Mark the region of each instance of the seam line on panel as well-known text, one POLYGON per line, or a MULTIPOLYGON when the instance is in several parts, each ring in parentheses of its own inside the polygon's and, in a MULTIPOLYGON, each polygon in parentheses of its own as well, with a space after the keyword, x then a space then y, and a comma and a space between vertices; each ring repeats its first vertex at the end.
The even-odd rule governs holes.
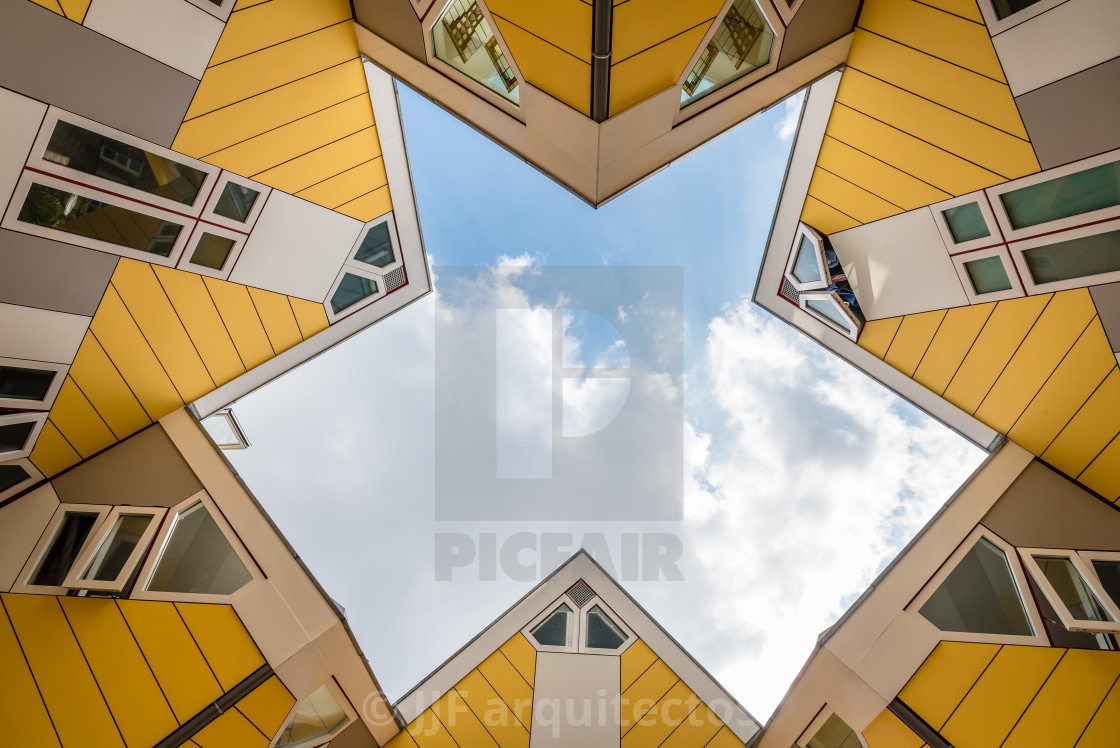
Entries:
POLYGON ((92 402, 88 396, 69 372, 65 379, 70 381, 85 400, 88 405, 92 409, 108 431, 114 438, 118 442, 124 438, 116 433, 108 423, 106 419, 92 402))
POLYGON ((973 339, 969 344, 968 348, 954 369, 953 372, 945 386, 937 394, 942 397, 955 379, 961 367, 973 349, 977 341, 983 333, 992 316, 1001 302, 995 302, 989 310, 988 313, 973 339))
POLYGON ((172 607, 188 634, 215 681, 220 693, 225 693, 225 689, 201 648, 196 639, 193 632, 183 616, 176 602, 171 602, 172 607))
POLYGON ((57 433, 61 436, 68 446, 78 458, 78 462, 80 462, 84 459, 79 451, 75 447, 63 431, 48 415, 47 423, 50 423, 57 433))
POLYGON ((1010 365, 1044 315, 1057 294, 1052 294, 1046 302, 1042 309, 1032 322, 1029 328, 1019 341, 1011 355, 1003 365, 992 382, 984 393, 975 409, 969 415, 975 415, 981 408, 993 389, 1003 376, 1010 365))
POLYGON ((540 36, 505 17, 491 11, 491 13, 495 18, 503 21, 528 34, 538 40, 554 48, 586 65, 590 66, 591 63, 548 40, 540 36))
POLYGON ((926 345, 910 377, 913 378, 917 371, 920 367, 933 343, 945 321, 953 309, 945 310, 935 329, 933 334, 926 345))
POLYGON ((120 606, 120 599, 113 599, 121 619, 137 647, 143 660, 159 690, 173 718, 177 724, 181 724, 159 680, 135 634, 124 613, 120 606))
POLYGON ((1113 690, 1115 690, 1120 682, 1120 675, 1113 682, 1109 689, 1106 689, 1105 693, 1102 699, 1077 738, 1072 745, 1077 746, 1088 729, 1113 690))
POLYGON ((718 15, 692 26, 638 51, 624 58, 614 61, 612 60, 611 67, 625 62, 666 43, 674 39, 690 32, 698 28, 708 26, 714 23, 718 15))
POLYGON ((818 164, 814 167, 841 180, 866 193, 896 208, 902 212, 908 212, 907 209, 853 181, 818 164))
POLYGON ((332 210, 338 211, 346 206, 383 189, 388 189, 388 185, 386 184, 352 198, 334 207, 332 210))
POLYGON ((328 181, 360 167, 375 161, 383 156, 376 156, 348 167, 344 169, 303 188, 292 194, 303 199, 309 199, 302 196, 300 193, 307 191, 328 181))
POLYGON ((1029 710, 1045 686, 1070 650, 1067 648, 1062 654, 1049 673, 1018 717, 1008 733, 1004 738, 999 745, 1002 748, 1013 733, 1018 725, 1029 710))
POLYGON ((895 171, 923 184, 936 191, 942 193, 943 197, 939 197, 935 202, 939 202, 952 198, 952 194, 943 189, 912 173, 902 169, 895 165, 889 163, 833 135, 826 132, 825 137, 830 139, 867 157, 895 171))
MULTIPOLYGON (((532 692, 534 690, 534 686, 528 682, 509 658, 499 648, 498 651, 502 656, 510 665, 513 670, 529 688, 532 692)), ((534 650, 534 661, 535 659, 535 652, 534 650)))
POLYGON ((905 43, 900 40, 880 33, 857 24, 856 28, 866 32, 908 48, 920 53, 934 58, 995 82, 1009 87, 1006 80, 1000 80, 975 70, 962 64, 931 53, 927 51, 905 43))
POLYGON ((987 31, 987 26, 983 23, 943 8, 931 4, 922 0, 912 0, 916 3, 961 19, 982 27, 987 31))
MULTIPOLYGON (((287 164, 315 153, 315 152, 339 143, 344 140, 367 130, 375 129, 375 126, 371 124, 361 128, 329 142, 281 162, 273 165, 249 177, 256 181, 261 181, 260 176, 287 164)), ((308 187, 303 187, 288 193, 293 195, 308 187)))
MULTIPOLYGON (((230 332, 223 316, 211 292, 205 276, 200 276, 207 294, 214 309, 234 348, 235 353, 241 362, 243 370, 247 372, 249 369, 240 353, 237 343, 230 332)), ((232 281, 223 281, 228 282, 232 283, 232 281)))
POLYGON ((946 727, 958 710, 965 702, 972 691, 995 661, 1006 645, 999 644, 998 648, 991 658, 974 681, 965 692, 958 703, 954 707, 941 725, 935 728, 939 733, 946 727))
POLYGON ((249 287, 247 285, 245 288, 246 293, 253 308, 271 349, 273 353, 274 358, 277 354, 276 348, 271 339, 267 327, 264 323, 260 310, 257 306, 249 287))
POLYGON ((59 746, 64 745, 58 732, 58 729, 51 714, 45 698, 35 676, 34 670, 31 666, 15 626, 3 602, 2 598, 0 598, 0 612, 3 612, 6 619, 12 632, 12 636, 20 650, 21 655, 27 668, 28 673, 36 687, 43 709, 54 732, 59 746))
MULTIPOLYGON (((1097 392, 1118 368, 1117 366, 1113 366, 1085 399, 1057 433, 1054 438, 1050 440, 1044 448, 1040 450, 1039 458, 1041 457, 1065 431, 1081 412, 1097 392)), ((1059 471, 1064 473, 1066 471, 1059 471)))
POLYGON ((278 42, 226 59, 221 62, 208 64, 206 71, 217 68, 227 63, 246 58, 263 51, 274 48, 295 40, 303 38, 340 25, 353 22, 353 18, 349 18, 329 24, 325 26, 301 33, 278 42))
POLYGON ((487 683, 511 713, 519 726, 523 727, 528 732, 530 727, 523 724, 513 706, 508 703, 502 694, 493 683, 489 681, 479 667, 476 667, 474 671, 487 683))
POLYGON ((624 739, 634 728, 640 724, 642 720, 660 704, 661 700, 679 683, 683 682, 678 676, 675 681, 670 685, 666 691, 659 695, 655 702, 645 711, 641 715, 636 717, 628 729, 621 735, 624 739))
POLYGON ((1090 461, 1086 466, 1078 475, 1077 479, 1079 480, 1082 475, 1101 457, 1106 450, 1120 439, 1120 432, 1119 432, 1111 438, 1105 445, 1090 461))
MULTIPOLYGON (((152 273, 154 279, 161 292, 166 299, 187 338, 190 342, 203 367, 211 381, 215 389, 218 387, 217 381, 198 348, 177 307, 171 299, 154 268, 155 267, 149 264, 149 269, 152 273)), ((171 268, 171 272, 190 272, 171 268)))
POLYGON ((110 285, 120 300, 125 310, 139 334, 144 341, 147 347, 164 373, 177 396, 180 401, 180 407, 186 404, 187 400, 182 395, 163 362, 155 351, 143 330, 140 327, 120 292, 111 281, 110 285))
POLYGON ((812 198, 823 205, 848 218, 856 222, 857 226, 863 225, 868 222, 862 221, 851 215, 843 211, 822 199, 818 196, 811 193, 807 193, 807 196, 812 198))
MULTIPOLYGON (((231 709, 226 711, 235 711, 261 735, 262 737, 271 742, 273 736, 266 735, 253 721, 238 708, 236 702, 231 709)), ((252 694, 252 691, 248 692, 252 694)))
POLYGON ((56 602, 76 645, 80 652, 92 679, 102 699, 106 709, 120 737, 123 746, 127 746, 127 742, 105 695, 100 683, 76 634, 63 606, 59 598, 55 597, 56 602))
POLYGON ((210 152, 202 156, 199 160, 206 160, 224 151, 246 143, 257 138, 318 114, 325 112, 330 109, 337 107, 359 98, 368 97, 368 92, 363 92, 334 103, 310 113, 258 133, 210 152))
POLYGON ((100 342, 96 334, 91 328, 89 332, 108 361, 136 402, 148 420, 150 426, 156 419, 148 412, 128 381, 100 342))

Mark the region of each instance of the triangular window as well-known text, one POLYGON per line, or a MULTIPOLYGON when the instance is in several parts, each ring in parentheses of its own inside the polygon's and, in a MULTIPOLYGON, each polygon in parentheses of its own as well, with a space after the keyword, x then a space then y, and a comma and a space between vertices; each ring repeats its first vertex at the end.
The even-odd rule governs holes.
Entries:
POLYGON ((160 553, 153 572, 145 588, 153 592, 229 595, 251 581, 251 575, 231 544, 200 500, 178 514, 160 553))
POLYGON ((566 647, 571 643, 572 611, 565 603, 560 606, 532 629, 531 634, 538 644, 543 646, 566 647))
POLYGON ((962 559, 920 609, 921 615, 943 631, 1001 635, 1032 636, 1034 632, 1027 616, 1019 589, 1004 551, 982 536, 962 559))
POLYGON ((615 650, 622 646, 629 637, 614 622, 597 604, 587 613, 586 638, 585 644, 589 648, 615 650))
POLYGON ((285 747, 309 746, 320 740, 330 736, 350 719, 328 687, 324 684, 309 696, 298 706, 275 744, 276 748, 285 747))
POLYGON ((440 16, 432 30, 433 51, 437 58, 498 94, 515 105, 519 102, 518 81, 495 35, 491 29, 485 13, 475 0, 452 0, 440 16))
POLYGON ((769 63, 773 51, 775 36, 768 22, 754 0, 735 0, 719 23, 714 34, 686 78, 681 93, 681 109, 686 106, 769 63))

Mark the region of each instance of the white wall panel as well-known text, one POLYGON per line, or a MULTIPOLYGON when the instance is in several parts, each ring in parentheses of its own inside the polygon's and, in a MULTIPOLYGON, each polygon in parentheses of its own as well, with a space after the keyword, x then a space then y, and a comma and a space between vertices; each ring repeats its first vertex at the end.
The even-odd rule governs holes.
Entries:
POLYGON ((831 235, 830 239, 859 301, 861 309, 868 320, 878 319, 964 305, 969 303, 929 208, 922 208, 831 235))
POLYGON ((0 356, 5 357, 65 364, 71 364, 90 322, 90 317, 76 315, 37 308, 0 303, 0 356))
POLYGON ((324 300, 343 263, 352 249, 364 224, 356 220, 274 189, 271 194, 229 279, 235 282, 319 302, 324 300))
POLYGON ((197 79, 201 78, 224 27, 223 21, 195 6, 182 0, 93 0, 84 21, 85 26, 197 79))
MULTIPOLYGON (((1017 96, 1104 62, 1120 55, 1120 4, 1114 0, 1070 0, 994 36, 993 42, 1013 94, 1017 96)), ((1102 96, 1116 93, 1101 91, 1102 96)))
POLYGON ((0 591, 9 591, 37 545, 41 535, 59 505, 59 501, 50 485, 47 484, 5 506, 0 508, 0 591))
POLYGON ((40 102, 20 95, 6 89, 0 88, 0 204, 6 204, 13 192, 48 106, 40 102))
POLYGON ((584 748, 607 748, 620 746, 620 661, 619 657, 546 652, 537 652, 537 657, 530 748, 580 746, 584 748))

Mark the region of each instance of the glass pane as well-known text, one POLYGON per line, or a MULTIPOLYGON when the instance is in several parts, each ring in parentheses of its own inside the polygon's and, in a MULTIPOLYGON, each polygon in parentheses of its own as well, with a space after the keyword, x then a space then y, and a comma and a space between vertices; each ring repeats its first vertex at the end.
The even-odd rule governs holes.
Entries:
POLYGON ((1019 229, 1104 208, 1120 205, 1120 162, 1115 162, 1005 193, 1001 198, 1012 226, 1019 229))
POLYGON ((957 244, 989 236, 990 232, 977 202, 973 202, 965 205, 947 209, 942 212, 954 241, 957 244))
POLYGON ((964 557, 920 610, 921 615, 943 631, 1030 636, 1033 632, 1027 617, 1006 556, 1003 551, 982 537, 964 557))
POLYGON ((803 235, 798 248, 798 253, 792 271, 794 278, 801 283, 817 282, 822 280, 819 255, 815 245, 808 237, 803 235))
POLYGON ((358 249, 355 255, 355 259, 364 263, 383 268, 392 263, 395 259, 387 223, 382 223, 370 228, 358 249))
POLYGON ((487 22, 484 14, 476 2, 465 0, 452 0, 432 30, 434 50, 437 57, 516 105, 519 101, 518 82, 487 22))
POLYGON ((213 212, 217 215, 239 222, 246 222, 259 195, 257 191, 233 182, 227 182, 213 212))
POLYGON ((1000 257, 994 256, 966 262, 964 265, 974 289, 977 294, 982 294, 1009 290, 1012 286, 1000 257))
POLYGON ((94 175, 139 190, 187 205, 193 204, 206 177, 207 173, 64 121, 58 121, 46 148, 43 159, 83 173, 94 175))
POLYGON ((0 397, 18 399, 40 401, 45 398, 54 379, 56 372, 47 370, 40 370, 10 366, 0 366, 0 397))
POLYGON ((153 519, 151 515, 121 515, 117 519, 113 527, 101 544, 81 578, 85 580, 112 582, 117 579, 144 532, 153 519))
POLYGON ((191 506, 177 516, 146 589, 159 592, 212 594, 229 595, 251 581, 251 576, 225 536, 201 502, 191 506))
POLYGON ((764 65, 769 62, 774 40, 774 34, 753 0, 735 0, 720 23, 713 37, 688 75, 681 93, 681 108, 764 65))
POLYGON ((0 493, 9 489, 28 479, 30 475, 22 466, 13 464, 0 464, 0 493))
POLYGON ((808 743, 808 748, 862 748, 860 741, 851 728, 841 719, 833 713, 808 743))
POLYGON ((538 643, 544 646, 567 646, 570 642, 572 611, 566 604, 562 604, 542 622, 532 629, 531 633, 538 643))
POLYGON ((0 425, 0 453, 16 451, 22 450, 26 444, 31 432, 35 425, 35 421, 27 421, 25 422, 0 425))
POLYGON ((1106 594, 1111 598, 1114 604, 1120 605, 1120 561, 1096 560, 1092 562, 1095 571, 1099 578, 1106 594))
POLYGON ((68 513, 64 517, 59 529, 50 546, 31 578, 30 585, 61 586, 79 554, 90 532, 97 521, 98 515, 89 513, 68 513))
POLYGON ((1085 277, 1108 272, 1120 271, 1120 230, 1025 250, 1023 253, 1034 282, 1040 284, 1085 277))
POLYGON ((1038 2, 1041 0, 993 0, 993 4, 998 18, 1003 19, 1038 2))
POLYGON ((328 736, 348 720, 345 712, 326 686, 322 686, 301 703, 282 733, 276 744, 277 748, 281 746, 300 746, 328 736))
POLYGON ((814 310, 846 331, 851 331, 851 324, 847 317, 841 312, 834 301, 822 299, 809 299, 806 303, 807 307, 814 310))
POLYGON ((191 263, 217 270, 221 270, 234 246, 234 240, 206 232, 203 232, 195 248, 190 260, 191 263))
POLYGON ((586 643, 588 647, 604 649, 617 649, 629 638, 596 604, 588 613, 586 643))
POLYGON ((1070 559, 1063 557, 1035 556, 1034 558, 1043 574, 1057 593, 1061 601, 1075 620, 1086 621, 1112 621, 1111 617, 1097 599, 1070 559))
POLYGON ((245 447, 227 413, 220 412, 203 419, 202 424, 210 436, 219 447, 245 447))
POLYGON ((38 184, 32 184, 18 216, 19 221, 72 234, 107 242, 119 246, 168 257, 182 229, 180 225, 128 209, 38 184))
POLYGON ((358 302, 378 292, 378 287, 374 280, 352 274, 346 273, 331 300, 331 305, 336 314, 358 302))

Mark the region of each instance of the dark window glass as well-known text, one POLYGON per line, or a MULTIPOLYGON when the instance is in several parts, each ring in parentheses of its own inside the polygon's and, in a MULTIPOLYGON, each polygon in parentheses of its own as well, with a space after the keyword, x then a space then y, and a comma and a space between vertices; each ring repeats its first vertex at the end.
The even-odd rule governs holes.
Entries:
POLYGON ((6 491, 31 477, 26 470, 20 465, 8 464, 0 464, 0 492, 6 491))
POLYGON ((18 216, 20 221, 110 243, 116 245, 165 257, 169 256, 176 240, 182 230, 182 226, 131 210, 38 184, 32 184, 18 216))
POLYGON ((61 586, 80 552, 85 541, 97 520, 97 514, 77 513, 67 513, 55 537, 31 579, 30 584, 36 585, 61 586))
POLYGON ((967 204, 944 210, 943 215, 955 243, 962 243, 989 236, 990 232, 977 202, 972 202, 967 204))
POLYGON ((976 294, 982 294, 1010 290, 1012 286, 1001 259, 997 256, 965 262, 964 265, 976 294))
POLYGON ((378 289, 376 282, 368 278, 346 273, 331 300, 332 308, 336 314, 358 302, 376 293, 378 289))
POLYGON ((367 264, 382 268, 394 262, 395 258, 390 238, 388 224, 382 223, 370 228, 358 249, 355 255, 355 259, 367 264))
POLYGON ((195 248, 190 260, 192 264, 199 265, 217 270, 221 270, 234 246, 234 240, 222 236, 218 236, 204 231, 195 248))
POLYGON ((1041 0, 993 0, 993 4, 998 18, 1003 19, 1011 15, 1031 6, 1041 0))
POLYGON ((542 646, 567 646, 569 642, 569 636, 572 611, 566 604, 563 604, 530 631, 533 637, 542 646))
POLYGON ((259 195, 256 190, 228 181, 214 209, 215 214, 241 223, 246 221, 259 195))
POLYGON ((943 631, 1029 636, 1033 634, 1005 553, 985 538, 981 538, 963 558, 920 610, 921 615, 943 631))
POLYGON ((1112 621, 1111 617, 1099 601, 1070 559, 1064 557, 1044 556, 1035 556, 1034 558, 1040 569, 1072 617, 1080 621, 1112 621))
POLYGON ((251 580, 251 576, 232 547, 203 504, 198 503, 184 511, 178 516, 147 587, 148 590, 179 593, 231 594, 251 580))
POLYGON ((603 649, 617 649, 629 638, 597 605, 588 612, 586 642, 588 647, 603 649))
POLYGON ((1098 576, 1105 591, 1116 605, 1120 606, 1120 561, 1098 560, 1093 560, 1093 565, 1094 569, 1098 576))
POLYGON ((202 171, 123 143, 106 136, 60 120, 56 124, 44 155, 44 159, 83 173, 93 175, 187 205, 193 205, 207 174, 202 171))
POLYGON ((46 396, 57 372, 46 370, 41 370, 10 366, 0 366, 0 397, 25 400, 42 401, 46 396))
POLYGON ((1016 230, 1113 206, 1120 204, 1120 162, 1097 167, 1008 192, 1000 196, 1012 225, 1016 230))
POLYGON ((112 529, 102 542, 85 572, 81 579, 110 582, 117 579, 144 532, 153 519, 150 515, 120 515, 116 521, 112 529))
POLYGON ((35 425, 35 421, 27 421, 0 425, 0 453, 22 450, 35 425))
POLYGON ((841 719, 833 713, 808 743, 808 748, 861 748, 861 743, 852 729, 841 719))
POLYGON ((1103 273, 1120 271, 1120 230, 1061 242, 1046 246, 1027 249, 1023 253, 1034 282, 1040 284, 1085 277, 1103 273))

